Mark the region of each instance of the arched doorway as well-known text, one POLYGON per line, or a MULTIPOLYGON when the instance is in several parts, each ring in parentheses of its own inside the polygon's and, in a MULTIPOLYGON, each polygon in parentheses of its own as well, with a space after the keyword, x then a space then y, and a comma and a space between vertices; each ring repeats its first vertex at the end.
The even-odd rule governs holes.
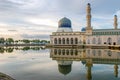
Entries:
POLYGON ((69 44, 69 38, 67 38, 66 42, 67 40, 67 44, 69 44))
POLYGON ((57 44, 57 38, 54 39, 54 44, 57 44))
POLYGON ((73 38, 71 38, 71 44, 73 44, 73 38))
POLYGON ((90 40, 88 38, 87 43, 90 44, 90 40))
POLYGON ((98 44, 101 44, 101 38, 98 38, 98 44))
POLYGON ((61 38, 59 38, 59 44, 61 44, 61 38))
POLYGON ((120 36, 118 39, 118 45, 120 45, 120 36))
POLYGON ((110 46, 112 43, 112 39, 110 37, 107 39, 107 42, 110 46))
POLYGON ((96 44, 96 38, 93 38, 93 39, 92 43, 95 44, 96 44))
POLYGON ((78 40, 79 39, 75 38, 75 44, 78 44, 78 40))
POLYGON ((65 44, 65 38, 62 39, 63 44, 65 44))

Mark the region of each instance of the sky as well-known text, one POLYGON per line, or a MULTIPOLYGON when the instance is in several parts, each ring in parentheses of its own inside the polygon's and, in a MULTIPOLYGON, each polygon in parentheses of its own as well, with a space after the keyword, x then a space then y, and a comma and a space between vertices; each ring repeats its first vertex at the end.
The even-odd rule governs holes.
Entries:
POLYGON ((86 27, 86 7, 87 3, 89 3, 91 4, 92 12, 91 10, 92 16, 92 27, 95 29, 109 28, 113 28, 113 21, 114 15, 117 15, 118 17, 118 24, 120 21, 120 4, 119 6, 120 0, 0 0, 0 34, 1 38, 3 35, 5 38, 10 37, 12 37, 16 39, 24 38, 37 39, 49 39, 49 35, 56 31, 58 27, 58 22, 61 18, 65 17, 69 18, 72 22, 72 27, 74 31, 81 31, 82 26, 83 27, 86 27))

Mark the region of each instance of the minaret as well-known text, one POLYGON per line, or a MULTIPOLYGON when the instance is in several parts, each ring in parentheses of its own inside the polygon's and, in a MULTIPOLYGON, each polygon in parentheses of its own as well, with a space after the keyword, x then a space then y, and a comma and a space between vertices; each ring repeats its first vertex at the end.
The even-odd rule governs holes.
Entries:
POLYGON ((87 21, 87 28, 90 28, 91 26, 91 11, 90 2, 89 4, 88 2, 86 11, 87 13, 86 19, 87 21))
POLYGON ((91 35, 92 33, 91 20, 91 16, 92 18, 91 13, 91 8, 90 3, 87 4, 86 13, 87 11, 86 19, 87 23, 86 24, 86 33, 87 35, 91 35))
POLYGON ((117 19, 117 15, 114 15, 114 29, 117 29, 118 24, 117 19))

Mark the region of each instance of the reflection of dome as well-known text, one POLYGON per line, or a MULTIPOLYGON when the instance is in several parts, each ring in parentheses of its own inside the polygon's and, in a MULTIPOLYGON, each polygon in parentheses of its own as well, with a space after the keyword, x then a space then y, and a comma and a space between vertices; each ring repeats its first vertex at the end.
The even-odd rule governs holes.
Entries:
POLYGON ((86 62, 84 59, 82 62, 83 65, 87 63, 86 62))
POLYGON ((66 17, 62 18, 58 23, 59 28, 60 27, 64 27, 71 28, 71 21, 67 18, 66 17))
POLYGON ((86 28, 84 27, 80 30, 82 31, 86 31, 86 28))
POLYGON ((56 61, 58 62, 58 66, 59 72, 65 75, 69 74, 71 71, 72 65, 72 61, 56 61))
POLYGON ((58 65, 59 71, 61 73, 65 75, 69 74, 71 71, 71 65, 58 65))

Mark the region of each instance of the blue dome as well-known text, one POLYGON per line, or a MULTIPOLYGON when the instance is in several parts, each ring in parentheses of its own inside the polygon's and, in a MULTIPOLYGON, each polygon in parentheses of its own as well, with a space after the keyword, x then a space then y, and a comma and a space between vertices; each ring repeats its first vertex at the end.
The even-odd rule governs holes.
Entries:
POLYGON ((58 22, 58 26, 60 27, 64 27, 71 28, 71 23, 70 19, 69 19, 65 17, 63 18, 58 22))
POLYGON ((80 30, 82 31, 86 31, 86 28, 84 27, 80 30))

